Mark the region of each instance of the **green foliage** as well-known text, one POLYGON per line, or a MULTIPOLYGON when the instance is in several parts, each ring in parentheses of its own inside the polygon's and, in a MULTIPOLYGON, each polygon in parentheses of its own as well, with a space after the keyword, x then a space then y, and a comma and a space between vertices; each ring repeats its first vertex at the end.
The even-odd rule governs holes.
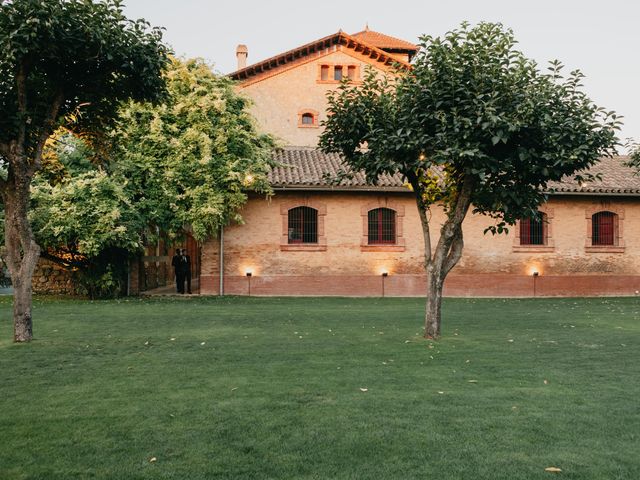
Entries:
POLYGON ((55 186, 38 180, 32 189, 32 207, 30 218, 33 230, 39 243, 42 247, 55 250, 62 247, 66 250, 88 257, 97 256, 102 250, 117 247, 130 251, 139 251, 142 247, 143 218, 133 204, 121 178, 115 178, 100 170, 94 170, 71 177, 55 186))
POLYGON ((167 63, 167 48, 162 42, 161 29, 151 27, 143 20, 131 21, 123 15, 121 0, 104 0, 96 3, 85 0, 15 0, 0 3, 0 143, 8 143, 18 138, 25 127, 24 150, 31 157, 35 156, 43 134, 48 136, 62 119, 72 114, 77 115, 73 126, 76 130, 99 132, 115 116, 120 102, 130 98, 155 101, 164 95, 164 80, 161 73, 167 63), (52 108, 56 104, 60 105, 57 111, 52 108), (52 112, 56 118, 48 118, 52 112))
POLYGON ((203 240, 229 221, 241 222, 239 209, 246 202, 246 191, 269 193, 266 174, 271 161, 272 138, 258 133, 253 119, 248 112, 248 100, 236 94, 229 79, 214 74, 202 60, 173 60, 166 75, 169 96, 161 105, 131 102, 122 109, 112 136, 114 161, 107 166, 111 175, 122 179, 136 208, 149 225, 149 233, 153 233, 157 227, 169 235, 178 235, 187 227, 197 240, 203 240))
POLYGON ((617 116, 594 105, 581 89, 583 75, 577 70, 563 78, 561 62, 551 62, 548 73, 540 72, 537 65, 516 49, 513 33, 498 24, 482 23, 473 27, 466 24, 442 37, 423 36, 411 72, 398 72, 399 79, 392 81, 370 72, 361 88, 354 88, 345 83, 329 99, 331 112, 320 144, 325 150, 342 153, 353 171, 363 170, 373 183, 381 173, 401 172, 409 179, 426 206, 441 202, 447 210, 451 210, 464 183, 472 186, 471 198, 475 211, 499 219, 494 232, 521 217, 530 216, 546 198, 546 183, 588 168, 602 156, 613 154, 617 144, 616 131, 621 123, 617 116))
POLYGON ((74 271, 73 279, 78 294, 87 296, 91 299, 97 299, 116 298, 126 294, 127 279, 128 271, 128 261, 131 255, 126 250, 118 248, 108 248, 103 250, 96 256, 87 259, 84 266, 74 271))
POLYGON ((629 160, 627 164, 632 167, 634 167, 640 171, 640 143, 633 141, 633 139, 629 139, 626 144, 626 146, 630 152, 629 156, 629 160))
POLYGON ((254 121, 247 111, 247 100, 235 94, 232 83, 228 79, 213 74, 206 64, 198 60, 180 61, 174 59, 165 75, 168 93, 162 104, 128 102, 123 106, 108 138, 111 148, 107 156, 90 148, 83 139, 62 131, 50 141, 44 156, 44 167, 32 186, 32 209, 30 217, 35 236, 49 258, 71 268, 80 268, 78 279, 89 295, 110 296, 121 289, 121 274, 113 271, 126 263, 128 255, 141 252, 145 242, 155 237, 158 231, 175 238, 188 230, 199 240, 203 240, 215 232, 221 225, 231 221, 241 221, 239 210, 246 200, 248 190, 269 193, 266 173, 271 160, 272 138, 257 134, 254 121))

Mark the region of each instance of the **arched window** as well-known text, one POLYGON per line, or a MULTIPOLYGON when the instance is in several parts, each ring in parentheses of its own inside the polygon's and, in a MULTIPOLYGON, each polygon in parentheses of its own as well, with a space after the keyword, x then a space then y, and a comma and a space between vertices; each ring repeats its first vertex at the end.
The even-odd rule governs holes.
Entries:
POLYGON ((298 128, 318 128, 319 118, 319 113, 312 109, 306 108, 298 111, 298 128))
POLYGON ((318 211, 314 208, 303 206, 293 208, 288 211, 288 244, 313 243, 318 243, 318 211))
POLYGON ((379 208, 368 211, 368 244, 396 244, 396 213, 394 210, 386 208, 379 208))
POLYGON ((617 241, 618 219, 615 213, 608 211, 601 211, 592 215, 592 245, 596 246, 607 245, 616 245, 617 241))
POLYGON ((520 219, 520 245, 547 245, 547 215, 539 211, 539 216, 535 217, 520 219))

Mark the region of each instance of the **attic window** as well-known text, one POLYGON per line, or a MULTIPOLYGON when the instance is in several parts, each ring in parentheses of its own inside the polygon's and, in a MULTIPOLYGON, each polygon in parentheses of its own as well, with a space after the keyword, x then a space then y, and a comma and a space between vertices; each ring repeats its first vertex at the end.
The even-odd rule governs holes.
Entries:
POLYGON ((318 128, 318 112, 314 110, 309 109, 305 109, 298 112, 298 127, 305 128, 318 128))
POLYGON ((347 67, 347 76, 351 81, 356 80, 356 66, 352 65, 351 65, 347 67))
POLYGON ((320 75, 320 79, 323 81, 327 81, 329 78, 329 66, 327 65, 322 65, 321 68, 320 75))
POLYGON ((343 77, 343 67, 341 66, 335 66, 334 69, 334 80, 339 81, 341 81, 343 77))

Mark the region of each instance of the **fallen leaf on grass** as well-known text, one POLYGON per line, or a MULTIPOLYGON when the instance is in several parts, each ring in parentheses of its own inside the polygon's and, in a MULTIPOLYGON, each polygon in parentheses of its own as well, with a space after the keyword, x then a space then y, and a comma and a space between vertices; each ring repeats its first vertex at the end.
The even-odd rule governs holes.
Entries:
POLYGON ((235 387, 230 390, 233 391, 234 391, 238 389, 238 387, 235 387))
POLYGON ((150 463, 153 463, 157 461, 157 458, 155 457, 151 457, 149 460, 150 463))
POLYGON ((473 380, 468 380, 468 383, 478 383, 478 380, 472 379, 473 380))
POLYGON ((444 394, 444 391, 438 391, 438 394, 444 394))
POLYGON ((201 345, 205 345, 206 342, 201 342, 200 346, 201 345))
POLYGON ((360 388, 360 391, 363 392, 367 392, 368 390, 368 388, 360 388))
POLYGON ((548 380, 545 379, 543 383, 546 385, 549 383, 548 380))
POLYGON ((548 467, 544 469, 546 472, 557 473, 561 472, 563 471, 559 468, 555 467, 548 467))

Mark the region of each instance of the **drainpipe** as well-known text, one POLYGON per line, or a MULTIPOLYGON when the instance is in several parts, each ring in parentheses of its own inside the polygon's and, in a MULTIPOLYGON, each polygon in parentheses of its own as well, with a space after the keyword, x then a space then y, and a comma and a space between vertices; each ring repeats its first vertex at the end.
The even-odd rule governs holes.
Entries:
POLYGON ((219 295, 222 296, 224 295, 224 227, 222 226, 220 227, 219 256, 219 295))

